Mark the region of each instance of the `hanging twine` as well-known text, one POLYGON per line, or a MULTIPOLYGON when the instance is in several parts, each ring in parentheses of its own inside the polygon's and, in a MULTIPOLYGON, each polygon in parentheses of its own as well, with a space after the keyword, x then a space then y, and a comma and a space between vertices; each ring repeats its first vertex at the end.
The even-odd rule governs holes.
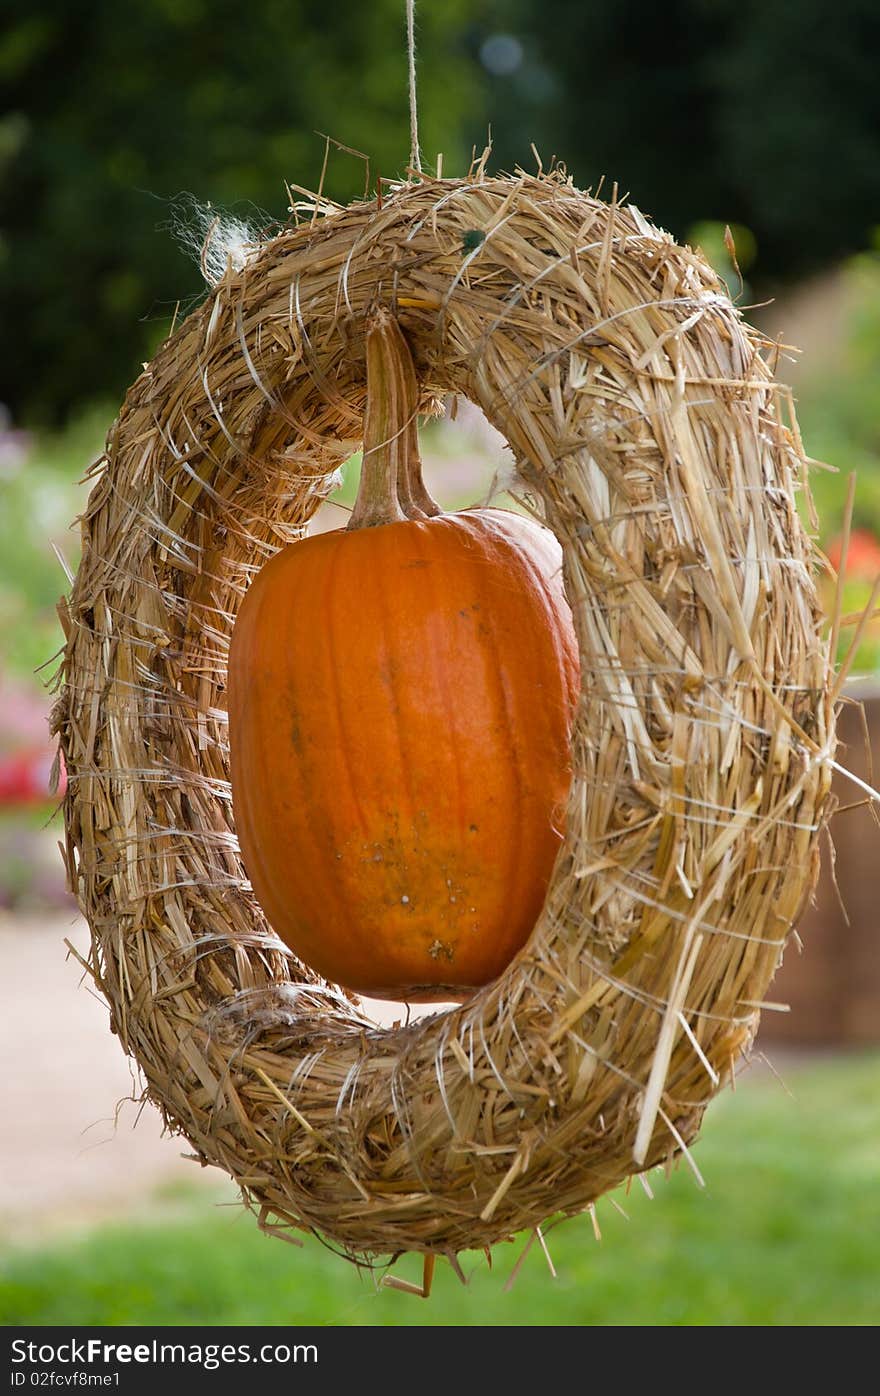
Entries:
POLYGON ((410 160, 410 167, 420 173, 421 169, 418 130, 415 55, 414 22, 414 0, 406 0, 407 34, 409 86, 410 130, 411 143, 410 160))

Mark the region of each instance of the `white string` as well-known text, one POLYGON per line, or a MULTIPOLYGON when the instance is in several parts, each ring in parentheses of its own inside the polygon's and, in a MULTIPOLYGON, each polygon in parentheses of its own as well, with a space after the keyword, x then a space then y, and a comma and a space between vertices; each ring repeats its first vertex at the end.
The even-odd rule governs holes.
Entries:
POLYGON ((418 128, 415 58, 414 18, 415 0, 406 0, 407 33, 409 80, 410 135, 411 139, 410 167, 421 173, 418 128))

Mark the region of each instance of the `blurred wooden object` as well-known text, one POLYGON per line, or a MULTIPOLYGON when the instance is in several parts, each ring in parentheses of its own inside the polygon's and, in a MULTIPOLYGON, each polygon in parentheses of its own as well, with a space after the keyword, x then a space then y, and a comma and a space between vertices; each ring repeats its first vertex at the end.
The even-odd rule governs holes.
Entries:
MULTIPOLYGON (((822 870, 812 903, 797 927, 804 949, 792 938, 767 998, 791 1005, 788 1013, 770 1011, 763 1013, 759 1040, 794 1044, 856 1046, 880 1043, 880 807, 871 808, 866 794, 852 781, 835 772, 833 787, 839 805, 829 824, 834 850, 834 870, 827 840, 822 849, 822 870)), ((880 685, 862 682, 850 685, 839 719, 838 762, 876 788, 880 779, 880 685)))

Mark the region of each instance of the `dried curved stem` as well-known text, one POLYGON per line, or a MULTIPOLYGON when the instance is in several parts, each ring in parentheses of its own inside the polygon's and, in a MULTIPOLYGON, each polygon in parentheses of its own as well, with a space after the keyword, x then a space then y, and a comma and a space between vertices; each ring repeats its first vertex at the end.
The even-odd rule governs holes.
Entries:
POLYGON ((378 307, 370 316, 366 331, 367 396, 361 481, 357 499, 348 527, 352 530, 406 520, 424 519, 442 512, 424 485, 418 442, 418 383, 410 351, 397 322, 386 308, 378 307))

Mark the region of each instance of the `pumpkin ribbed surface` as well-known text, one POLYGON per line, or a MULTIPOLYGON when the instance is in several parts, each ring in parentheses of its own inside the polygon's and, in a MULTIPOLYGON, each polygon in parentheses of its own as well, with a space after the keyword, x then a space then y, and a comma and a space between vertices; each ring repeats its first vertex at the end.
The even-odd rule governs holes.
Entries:
POLYGON ((234 812, 246 870, 273 928, 303 960, 333 981, 377 997, 431 999, 459 997, 497 976, 526 941, 541 908, 558 848, 570 778, 570 727, 578 686, 577 649, 561 576, 561 550, 550 531, 512 512, 488 509, 313 536, 282 550, 261 570, 242 603, 233 636, 229 669, 230 748, 234 812))

